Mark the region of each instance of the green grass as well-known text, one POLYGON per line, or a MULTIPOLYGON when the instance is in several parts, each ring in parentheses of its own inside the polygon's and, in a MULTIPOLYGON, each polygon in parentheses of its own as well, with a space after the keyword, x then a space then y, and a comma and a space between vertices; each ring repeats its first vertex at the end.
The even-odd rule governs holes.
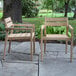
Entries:
MULTIPOLYGON (((26 22, 30 23, 35 24, 35 28, 38 29, 42 26, 41 25, 45 24, 44 23, 44 17, 40 17, 42 18, 23 18, 23 21, 26 22)), ((74 34, 76 34, 76 20, 69 20, 69 24, 73 26, 72 27, 74 28, 74 34)))
MULTIPOLYGON (((23 22, 35 24, 35 31, 36 29, 35 33, 37 38, 40 38, 41 33, 40 35, 40 29, 41 25, 43 25, 45 20, 45 16, 50 17, 64 17, 64 13, 52 13, 54 14, 50 13, 46 14, 48 13, 43 14, 45 13, 41 14, 38 14, 38 17, 34 18, 26 18, 22 17, 23 22), (41 17, 39 17, 39 15, 44 15, 41 17)), ((76 34, 76 20, 69 20, 69 24, 71 24, 73 26, 74 30, 74 34, 76 34)), ((68 13, 68 16, 71 17, 73 16, 73 13, 68 13)), ((0 14, 0 18, 1 18, 3 14, 1 12, 0 14)))
POLYGON ((38 27, 40 27, 40 25, 44 24, 44 17, 40 17, 42 18, 23 18, 23 22, 31 23, 36 25, 36 29, 38 27))
POLYGON ((44 25, 44 18, 23 18, 23 22, 32 23, 30 24, 35 24, 35 32, 36 38, 40 38, 40 34, 41 36, 40 32, 40 28, 43 23, 44 25))
MULTIPOLYGON (((64 17, 64 13, 56 13, 52 12, 54 13, 39 13, 38 16, 43 17, 47 16, 48 17, 64 17)), ((72 12, 70 13, 68 13, 68 17, 73 17, 74 13, 72 12)))
POLYGON ((76 34, 76 19, 74 20, 69 20, 69 24, 73 26, 72 27, 74 28, 74 34, 76 34))
POLYGON ((0 13, 0 20, 2 18, 3 14, 4 13, 0 13))

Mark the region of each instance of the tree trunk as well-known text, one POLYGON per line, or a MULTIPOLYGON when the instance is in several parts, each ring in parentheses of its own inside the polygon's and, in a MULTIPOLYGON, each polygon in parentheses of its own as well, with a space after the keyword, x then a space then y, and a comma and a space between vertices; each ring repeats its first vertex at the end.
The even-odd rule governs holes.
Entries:
POLYGON ((76 18, 76 7, 75 9, 73 18, 76 18))
POLYGON ((3 4, 4 2, 3 13, 3 18, 10 17, 11 17, 14 22, 20 22, 21 24, 22 20, 22 13, 21 0, 2 0, 4 1, 3 4))
POLYGON ((67 0, 67 2, 65 2, 65 13, 64 17, 67 17, 68 9, 69 4, 70 0, 67 0))

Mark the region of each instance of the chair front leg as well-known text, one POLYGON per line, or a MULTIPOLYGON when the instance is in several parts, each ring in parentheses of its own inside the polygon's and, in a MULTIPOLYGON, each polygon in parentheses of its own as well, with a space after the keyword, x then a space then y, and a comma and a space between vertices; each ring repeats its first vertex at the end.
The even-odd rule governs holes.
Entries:
POLYGON ((8 39, 6 35, 4 47, 4 51, 3 60, 4 60, 6 55, 6 51, 7 41, 8 39))
POLYGON ((9 44, 8 53, 10 53, 11 45, 11 41, 9 41, 9 44))
POLYGON ((41 39, 41 61, 43 61, 43 39, 41 39))
POLYGON ((33 59, 33 44, 32 46, 33 42, 32 37, 31 39, 31 46, 30 44, 31 48, 31 62, 33 59))
POLYGON ((66 43, 65 54, 67 54, 67 49, 68 41, 66 39, 66 43))
POLYGON ((72 54, 73 48, 73 38, 71 41, 71 45, 70 48, 71 46, 70 55, 70 62, 72 62, 72 60, 73 52, 72 54))

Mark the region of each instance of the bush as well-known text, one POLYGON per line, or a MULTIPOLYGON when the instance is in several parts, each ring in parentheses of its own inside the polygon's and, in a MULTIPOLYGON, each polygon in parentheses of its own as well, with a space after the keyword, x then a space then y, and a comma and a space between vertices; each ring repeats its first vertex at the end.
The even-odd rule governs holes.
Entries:
MULTIPOLYGON (((47 34, 66 34, 66 27, 62 26, 60 26, 54 27, 56 26, 53 27, 47 26, 46 29, 47 34)), ((3 23, 0 23, 0 40, 4 40, 5 38, 5 27, 3 23)), ((41 37, 41 26, 37 26, 36 28, 35 26, 35 37, 38 39, 42 38, 41 37)), ((25 31, 20 30, 20 31, 17 32, 19 33, 23 33, 27 31, 23 30, 25 31)), ((44 24, 42 23, 43 21, 42 19, 40 24, 40 20, 39 23, 38 21, 39 25, 44 24)), ((68 31, 68 35, 71 36, 71 33, 69 32, 68 31)), ((14 33, 16 33, 16 30, 14 30, 14 33)), ((23 28, 22 26, 21 28, 23 28)), ((17 22, 17 24, 18 24, 18 23, 17 22)), ((29 31, 28 30, 28 32, 29 32, 29 31)))
POLYGON ((62 26, 58 26, 50 27, 52 26, 47 26, 46 31, 47 29, 47 34, 63 34, 65 32, 66 28, 62 26))
POLYGON ((4 24, 0 22, 0 40, 4 40, 5 38, 5 28, 4 24))
MULTIPOLYGON (((57 26, 51 27, 52 26, 47 26, 46 29, 46 33, 49 34, 66 34, 66 27, 62 26, 59 26, 55 27, 57 26)), ((41 37, 41 29, 40 28, 42 27, 37 28, 39 29, 36 29, 35 35, 36 33, 36 38, 40 39, 41 37)), ((69 38, 71 35, 71 33, 69 31, 68 34, 69 38)))
POLYGON ((38 12, 38 8, 37 10, 36 5, 32 0, 22 0, 22 15, 25 15, 23 16, 30 18, 28 17, 33 17, 37 16, 38 12))

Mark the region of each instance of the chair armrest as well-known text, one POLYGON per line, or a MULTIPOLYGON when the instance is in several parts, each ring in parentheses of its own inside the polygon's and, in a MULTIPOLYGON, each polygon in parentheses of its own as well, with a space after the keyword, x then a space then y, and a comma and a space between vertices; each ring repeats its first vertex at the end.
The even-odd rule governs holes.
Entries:
POLYGON ((72 31, 73 29, 73 28, 70 24, 69 27, 72 31))
POLYGON ((42 31, 45 27, 45 25, 42 25, 41 28, 42 31))
POLYGON ((33 27, 34 24, 14 24, 14 26, 24 26, 33 27))
POLYGON ((16 28, 12 27, 10 28, 6 28, 5 27, 6 31, 13 30, 30 30, 31 35, 33 33, 33 29, 31 28, 16 28))
POLYGON ((7 30, 32 30, 32 28, 16 28, 10 27, 12 28, 4 28, 7 30))
POLYGON ((73 38, 73 28, 70 24, 69 27, 71 31, 71 38, 73 38))
POLYGON ((14 24, 14 26, 21 26, 28 27, 32 27, 33 29, 33 33, 35 30, 35 25, 33 24, 14 24))

